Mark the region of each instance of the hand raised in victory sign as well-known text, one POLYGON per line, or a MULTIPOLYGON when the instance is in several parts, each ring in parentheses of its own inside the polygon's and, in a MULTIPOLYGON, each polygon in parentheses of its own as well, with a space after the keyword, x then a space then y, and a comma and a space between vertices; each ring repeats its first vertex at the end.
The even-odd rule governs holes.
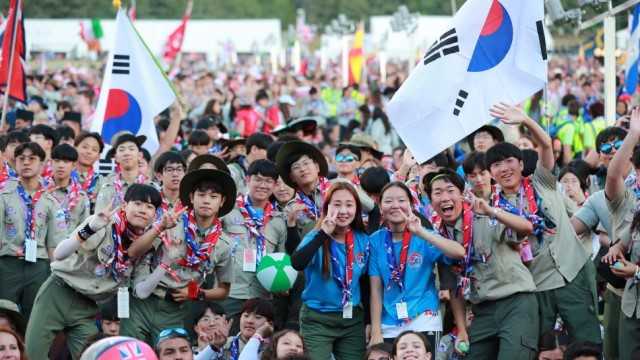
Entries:
POLYGON ((422 229, 422 225, 420 220, 410 209, 408 214, 402 211, 401 212, 405 219, 406 219, 407 225, 406 225, 408 230, 412 233, 416 234, 422 229))
POLYGON ((179 218, 188 208, 184 207, 177 211, 174 209, 171 211, 165 211, 160 221, 159 226, 159 230, 162 231, 175 227, 179 218))
POLYGON ((120 207, 112 208, 113 204, 109 204, 107 207, 98 213, 91 219, 89 223, 89 227, 95 232, 105 227, 113 216, 115 214, 120 210, 120 207))
POLYGON ((333 211, 331 211, 323 220, 323 221, 321 225, 321 230, 323 230, 327 235, 331 235, 334 231, 336 226, 336 222, 337 212, 333 211))

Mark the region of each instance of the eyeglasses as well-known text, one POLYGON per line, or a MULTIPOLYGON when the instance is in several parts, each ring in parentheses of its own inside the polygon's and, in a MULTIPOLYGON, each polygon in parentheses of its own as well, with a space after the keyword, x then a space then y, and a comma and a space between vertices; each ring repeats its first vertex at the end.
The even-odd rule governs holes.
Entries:
POLYGON ((163 341, 169 339, 177 337, 185 338, 186 340, 190 342, 191 341, 188 331, 183 328, 169 328, 162 330, 159 334, 156 341, 156 346, 163 341))
POLYGON ((337 154, 335 159, 337 160, 335 161, 340 163, 347 162, 353 162, 358 160, 358 157, 352 154, 345 155, 341 154, 337 154))
POLYGON ((600 153, 606 154, 610 154, 613 150, 615 147, 615 150, 619 150, 623 144, 623 140, 618 140, 612 143, 606 143, 601 145, 600 148, 600 153))
POLYGON ((313 163, 313 161, 311 160, 305 160, 305 161, 297 163, 291 166, 291 171, 297 172, 298 171, 304 169, 302 168, 307 168, 311 166, 313 163))
POLYGON ((184 173, 185 170, 184 167, 180 166, 178 167, 165 167, 163 170, 163 172, 168 173, 184 173))

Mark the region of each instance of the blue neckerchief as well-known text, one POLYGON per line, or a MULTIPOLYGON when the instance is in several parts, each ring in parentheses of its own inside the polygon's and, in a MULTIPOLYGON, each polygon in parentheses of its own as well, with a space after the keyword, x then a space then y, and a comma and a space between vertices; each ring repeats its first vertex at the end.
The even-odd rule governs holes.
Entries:
POLYGON ((389 290, 391 288, 393 281, 397 284, 401 292, 404 290, 404 276, 406 268, 406 264, 399 264, 400 261, 396 261, 393 244, 392 235, 391 231, 387 228, 385 231, 384 243, 388 266, 390 271, 390 279, 391 281, 388 286, 389 290))
POLYGON ((320 216, 320 212, 317 206, 313 200, 301 191, 296 192, 298 193, 300 199, 306 207, 312 214, 315 218, 316 219, 320 216))
POLYGON ((33 219, 34 213, 34 209, 32 205, 32 197, 27 193, 22 184, 18 184, 17 191, 25 207, 25 223, 26 221, 25 228, 25 240, 36 240, 31 238, 31 230, 33 219))
MULTIPOLYGON (((352 292, 351 291, 351 283, 353 279, 348 283, 346 273, 343 273, 341 265, 337 257, 338 250, 336 241, 332 239, 330 249, 330 254, 332 266, 332 276, 342 289, 342 297, 341 302, 344 307, 351 299, 352 292)), ((347 245, 345 240, 345 258, 348 262, 347 250, 347 245)), ((353 244, 354 249, 356 244, 353 244)), ((354 243, 355 241, 355 234, 354 236, 354 243)), ((350 265, 353 267, 353 264, 350 265)), ((353 269, 352 272, 353 275, 353 269)))
POLYGON ((265 238, 261 230, 264 225, 264 211, 261 215, 253 208, 252 202, 249 196, 247 196, 244 202, 244 206, 255 227, 257 232, 256 237, 256 241, 257 253, 256 260, 258 264, 265 253, 265 238))
POLYGON ((236 335, 233 339, 231 343, 230 350, 230 360, 238 360, 240 351, 239 341, 240 337, 240 335, 236 335))

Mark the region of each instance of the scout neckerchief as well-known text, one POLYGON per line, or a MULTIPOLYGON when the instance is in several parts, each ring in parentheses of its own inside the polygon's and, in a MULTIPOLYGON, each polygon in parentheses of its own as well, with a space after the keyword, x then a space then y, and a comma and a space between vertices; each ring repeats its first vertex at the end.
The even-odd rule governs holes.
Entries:
MULTIPOLYGON (((37 203, 40 199, 45 190, 45 189, 41 187, 32 194, 34 195, 29 195, 21 183, 18 183, 17 190, 19 196, 25 208, 25 245, 27 240, 36 240, 35 232, 36 226, 36 219, 35 208, 37 203)), ((24 249, 26 254, 26 247, 25 249, 24 249)))
MULTIPOLYGON (((295 199, 296 203, 304 205, 305 207, 304 211, 309 219, 315 220, 319 217, 320 213, 320 208, 321 204, 316 204, 314 200, 308 196, 301 190, 296 191, 295 199)), ((318 187, 323 199, 327 191, 331 184, 325 177, 319 177, 318 182, 319 182, 318 187)))
POLYGON ((390 272, 390 281, 387 289, 390 289, 394 282, 397 284, 401 292, 404 290, 404 275, 405 273, 409 246, 411 238, 411 233, 406 227, 403 233, 399 262, 396 261, 393 244, 392 233, 390 229, 386 229, 384 241, 385 250, 387 257, 387 262, 390 272))
POLYGON ((205 236, 202 242, 197 242, 197 235, 198 229, 193 210, 183 213, 182 218, 185 241, 187 245, 186 253, 184 258, 178 260, 178 265, 192 269, 203 270, 209 267, 210 263, 210 256, 222 232, 222 228, 220 220, 216 218, 213 223, 212 227, 205 236), (200 268, 203 264, 206 268, 200 268))
POLYGON ((240 351, 239 341, 240 339, 240 335, 236 335, 233 339, 230 346, 230 360, 238 360, 240 351))
MULTIPOLYGON (((468 298, 470 287, 471 274, 473 270, 472 261, 475 251, 473 244, 473 221, 474 215, 471 204, 464 202, 463 205, 462 223, 463 237, 463 246, 465 253, 465 255, 461 265, 454 266, 454 270, 461 275, 457 288, 458 294, 462 295, 466 298, 468 298)), ((455 228, 451 235, 443 221, 440 227, 439 231, 442 236, 453 241, 456 241, 455 234, 455 228)), ((483 254, 482 261, 486 261, 483 254)))
MULTIPOLYGON (((124 203, 124 197, 122 173, 120 165, 118 164, 115 170, 115 176, 113 184, 114 184, 115 195, 113 201, 119 204, 124 203)), ((136 178, 135 183, 141 184, 146 182, 146 177, 141 171, 136 178)))
POLYGON ((121 280, 129 265, 129 258, 123 242, 123 235, 126 231, 127 223, 126 215, 124 209, 121 209, 113 215, 113 223, 111 229, 111 234, 115 253, 109 264, 112 277, 118 282, 121 280))
POLYGON ((534 229, 533 234, 538 238, 540 247, 542 247, 544 231, 548 227, 555 227, 553 226, 547 226, 545 216, 540 210, 540 201, 531 182, 530 178, 526 177, 522 181, 521 185, 518 191, 519 203, 519 207, 516 207, 507 200, 499 186, 496 186, 493 192, 493 206, 500 208, 512 214, 523 217, 527 220, 532 223, 534 229), (528 211, 524 209, 525 201, 528 206, 528 211))
POLYGON ((264 234, 264 230, 272 217, 273 207, 271 203, 267 203, 263 211, 262 215, 258 215, 258 213, 253 206, 250 198, 248 195, 244 196, 240 195, 237 199, 236 204, 245 221, 245 225, 251 234, 255 236, 257 252, 256 253, 256 262, 259 263, 261 259, 266 253, 266 240, 264 234))
POLYGON ((87 195, 91 201, 95 200, 97 194, 96 189, 97 181, 99 177, 99 174, 95 173, 94 167, 90 167, 86 174, 84 182, 80 182, 80 175, 76 168, 72 172, 72 179, 77 183, 81 184, 81 188, 87 195))
POLYGON ((352 184, 357 187, 358 186, 361 184, 359 176, 356 173, 350 180, 351 184, 352 184))
POLYGON ((157 218, 159 221, 163 214, 167 212, 172 208, 176 213, 180 211, 183 207, 181 202, 178 198, 175 203, 174 202, 173 207, 172 207, 167 198, 162 190, 160 190, 161 200, 162 200, 161 205, 157 210, 157 218))
POLYGON ((53 178, 52 180, 53 175, 52 160, 48 160, 45 164, 45 165, 41 173, 42 183, 43 181, 43 186, 47 187, 50 185, 49 184, 53 183, 53 178))
POLYGON ((342 297, 341 301, 343 308, 351 301, 351 286, 353 273, 354 259, 354 236, 353 232, 350 228, 345 235, 345 254, 346 252, 345 261, 345 271, 343 274, 340 262, 337 257, 338 251, 338 246, 335 240, 331 241, 330 251, 332 267, 332 275, 338 285, 342 290, 342 297))
MULTIPOLYGON (((70 214, 78 203, 80 199, 80 191, 81 187, 79 183, 72 178, 67 188, 67 193, 63 199, 59 203, 63 211, 65 216, 65 220, 66 224, 69 224, 71 216, 70 214)), ((55 186, 55 182, 53 180, 49 185, 47 192, 52 193, 58 189, 62 189, 62 187, 55 186)))
POLYGON ((5 161, 4 160, 2 168, 0 170, 0 189, 4 188, 8 180, 15 179, 17 179, 17 175, 15 172, 8 163, 9 162, 5 161))

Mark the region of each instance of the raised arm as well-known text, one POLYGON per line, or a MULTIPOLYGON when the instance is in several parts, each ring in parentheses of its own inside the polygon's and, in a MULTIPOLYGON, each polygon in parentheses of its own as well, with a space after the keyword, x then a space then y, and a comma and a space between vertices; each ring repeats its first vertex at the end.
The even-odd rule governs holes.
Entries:
POLYGON ((450 240, 424 228, 421 223, 419 218, 412 213, 407 216, 407 224, 409 231, 410 231, 422 239, 430 243, 441 251, 446 256, 452 259, 462 259, 465 255, 464 247, 455 241, 450 240))
POLYGON ((532 136, 534 143, 539 147, 539 160, 543 167, 551 171, 555 165, 555 158, 554 158, 552 141, 548 134, 544 130, 544 129, 532 119, 521 109, 517 107, 509 105, 505 103, 500 103, 492 107, 490 111, 491 116, 501 119, 503 123, 511 125, 523 125, 528 129, 532 136))
POLYGON ((533 231, 533 224, 523 217, 515 215, 498 208, 491 207, 486 200, 478 198, 474 198, 474 212, 479 215, 490 216, 514 231, 521 236, 525 236, 530 235, 533 231))
POLYGON ((629 130, 620 149, 616 153, 610 163, 608 168, 605 187, 605 194, 608 199, 612 200, 619 197, 624 191, 624 182, 626 174, 625 171, 629 161, 632 156, 634 147, 636 146, 640 138, 640 110, 636 107, 632 112, 630 119, 630 123, 629 130))

